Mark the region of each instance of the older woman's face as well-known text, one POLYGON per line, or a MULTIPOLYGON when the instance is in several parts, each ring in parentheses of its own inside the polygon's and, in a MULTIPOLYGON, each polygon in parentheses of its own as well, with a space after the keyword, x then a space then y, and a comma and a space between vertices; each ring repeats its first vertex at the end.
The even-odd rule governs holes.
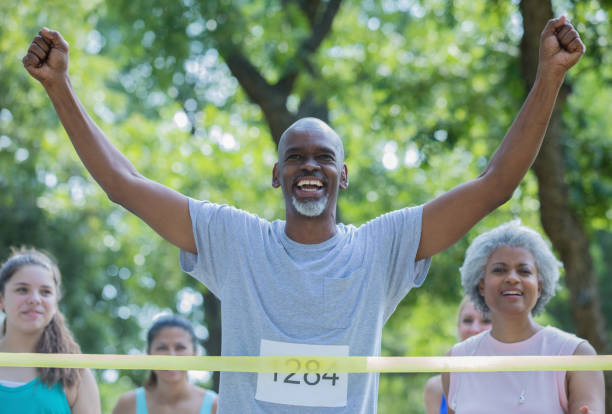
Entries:
POLYGON ((484 277, 479 284, 479 289, 492 313, 502 316, 506 316, 521 314, 529 315, 541 293, 542 287, 539 280, 535 260, 530 251, 524 248, 518 247, 503 246, 493 251, 485 267, 484 277))

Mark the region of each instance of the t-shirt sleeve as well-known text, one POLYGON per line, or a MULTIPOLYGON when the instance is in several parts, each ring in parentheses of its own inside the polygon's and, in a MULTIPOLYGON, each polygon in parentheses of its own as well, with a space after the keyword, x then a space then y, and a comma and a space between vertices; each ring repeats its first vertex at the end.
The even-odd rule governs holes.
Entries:
POLYGON ((376 260, 381 262, 376 266, 385 270, 386 282, 387 310, 384 318, 388 318, 398 304, 411 288, 421 286, 425 279, 431 262, 431 258, 415 261, 421 235, 423 205, 398 210, 385 214, 366 224, 369 228, 370 233, 369 237, 375 242, 373 247, 377 250, 376 260))
POLYGON ((180 254, 180 265, 183 271, 200 281, 214 294, 221 299, 224 280, 230 276, 229 262, 233 254, 238 254, 243 251, 240 247, 241 236, 247 232, 248 223, 253 221, 254 216, 230 206, 216 204, 206 201, 199 201, 189 198, 189 209, 192 222, 192 228, 197 250, 197 255, 181 249, 180 254))

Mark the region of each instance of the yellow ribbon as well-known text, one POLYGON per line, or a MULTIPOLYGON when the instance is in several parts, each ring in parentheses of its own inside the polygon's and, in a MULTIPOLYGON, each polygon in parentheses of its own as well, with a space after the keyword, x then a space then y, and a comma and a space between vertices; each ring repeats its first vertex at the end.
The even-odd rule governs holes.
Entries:
POLYGON ((39 367, 152 370, 189 370, 242 372, 339 373, 343 372, 356 373, 376 372, 385 373, 453 372, 508 371, 589 371, 612 370, 612 355, 540 356, 495 356, 463 357, 422 357, 308 356, 176 356, 142 355, 11 353, 0 353, 0 366, 11 367, 39 367))

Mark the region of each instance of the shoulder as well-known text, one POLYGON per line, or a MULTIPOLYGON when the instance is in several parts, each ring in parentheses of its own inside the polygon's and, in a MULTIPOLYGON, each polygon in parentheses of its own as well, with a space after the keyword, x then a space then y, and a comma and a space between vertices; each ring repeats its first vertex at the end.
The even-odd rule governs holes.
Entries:
POLYGON ((465 340, 454 345, 449 352, 449 356, 466 356, 476 354, 478 351, 478 347, 481 342, 487 338, 490 334, 488 330, 486 330, 470 337, 465 340))
POLYGON ((206 406, 210 407, 211 413, 216 413, 217 405, 217 394, 212 390, 206 389, 202 387, 196 385, 192 385, 192 398, 194 394, 197 400, 198 400, 198 404, 201 404, 202 410, 206 406))
POLYGON ((442 383, 441 375, 437 375, 432 377, 426 382, 425 389, 424 397, 425 403, 425 408, 427 413, 434 413, 439 412, 439 409, 441 402, 443 394, 442 383))
POLYGON ((441 377, 439 374, 428 379, 425 385, 425 390, 426 392, 431 391, 441 390, 441 377))
POLYGON ((201 398, 203 398, 207 391, 208 390, 200 386, 194 384, 190 384, 191 394, 197 396, 201 398))
POLYGON ((441 398, 442 392, 442 382, 441 375, 437 375, 428 379, 425 385, 425 396, 426 400, 430 398, 436 398, 439 404, 441 398))
POLYGON ((573 354, 574 355, 597 355, 597 353, 593 346, 588 342, 589 341, 584 340, 577 346, 573 354))
POLYGON ((568 339, 570 339, 583 340, 574 334, 569 332, 564 331, 558 328, 548 325, 543 328, 543 334, 549 337, 554 337, 568 339))
POLYGON ((218 204, 207 201, 190 200, 190 213, 194 227, 208 227, 220 231, 232 233, 245 230, 265 231, 271 227, 275 228, 280 226, 284 229, 284 221, 279 220, 273 224, 253 213, 225 204, 218 204))
POLYGON ((578 348, 582 346, 582 344, 589 343, 584 339, 579 337, 572 333, 567 332, 552 326, 547 326, 543 329, 543 333, 547 342, 556 343, 559 348, 559 354, 573 354, 576 350, 578 348))
POLYGON ((94 413, 100 412, 100 402, 98 386, 94 376, 90 369, 82 369, 80 381, 78 385, 65 389, 66 397, 73 413, 89 412, 94 413))
POLYGON ((411 222, 414 221, 415 223, 420 221, 422 217, 423 209, 423 205, 407 207, 385 213, 371 220, 363 225, 369 225, 378 223, 391 222, 397 223, 399 222, 403 222, 407 220, 411 222))
POLYGON ((113 410, 112 414, 132 414, 136 413, 136 407, 137 395, 136 390, 132 390, 122 395, 119 399, 116 405, 113 410))
POLYGON ((189 206, 192 216, 207 215, 227 215, 233 217, 241 216, 247 218, 260 221, 267 221, 252 213, 227 204, 219 204, 204 200, 202 201, 189 198, 189 206))

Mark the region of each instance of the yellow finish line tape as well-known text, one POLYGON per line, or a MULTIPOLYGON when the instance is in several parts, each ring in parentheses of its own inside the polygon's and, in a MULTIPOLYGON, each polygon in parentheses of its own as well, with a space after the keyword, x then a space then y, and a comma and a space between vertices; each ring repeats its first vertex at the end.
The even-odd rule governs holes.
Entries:
POLYGON ((546 356, 504 356, 470 357, 376 357, 350 356, 346 357, 330 356, 187 356, 74 354, 12 353, 0 353, 0 366, 11 367, 39 367, 152 370, 190 370, 247 372, 338 373, 342 372, 357 373, 375 372, 386 373, 514 371, 587 371, 612 370, 612 355, 546 356))

